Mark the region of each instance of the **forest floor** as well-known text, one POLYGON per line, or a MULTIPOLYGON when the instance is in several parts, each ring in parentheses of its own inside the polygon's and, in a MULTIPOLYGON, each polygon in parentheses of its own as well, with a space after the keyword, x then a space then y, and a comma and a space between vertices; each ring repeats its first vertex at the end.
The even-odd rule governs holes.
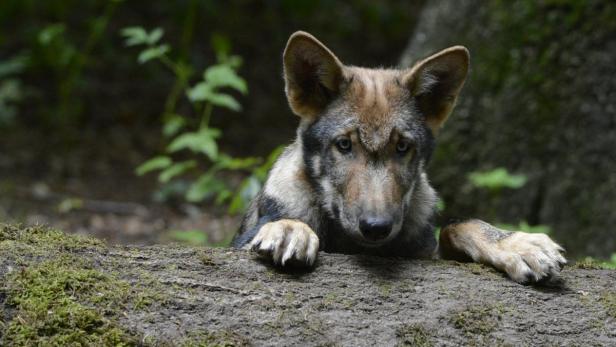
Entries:
MULTIPOLYGON (((130 140, 131 136, 124 131, 117 130, 97 135, 103 138, 114 136, 105 146, 100 145, 96 137, 89 141, 82 138, 68 149, 62 150, 63 145, 47 145, 41 133, 25 134, 23 130, 0 138, 0 194, 0 222, 22 223, 26 225, 49 225, 71 233, 94 236, 113 244, 131 244, 150 245, 184 240, 177 237, 177 231, 193 231, 193 237, 187 241, 199 244, 219 245, 227 243, 238 228, 241 216, 228 214, 225 208, 209 202, 200 205, 190 204, 177 199, 162 202, 154 197, 158 187, 155 175, 139 177, 134 173, 135 168, 149 158, 144 147, 155 148, 153 144, 142 145, 145 140, 130 140), (203 237, 194 237, 195 233, 201 233, 203 237)), ((142 134, 142 138, 153 138, 159 136, 157 130, 142 134)))

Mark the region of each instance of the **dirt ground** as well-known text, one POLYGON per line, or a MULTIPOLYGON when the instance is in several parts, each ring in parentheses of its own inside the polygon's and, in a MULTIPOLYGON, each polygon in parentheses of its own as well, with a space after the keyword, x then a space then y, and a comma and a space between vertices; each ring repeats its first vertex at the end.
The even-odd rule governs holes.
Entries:
MULTIPOLYGON (((173 238, 173 231, 197 230, 206 236, 208 244, 220 244, 228 241, 238 228, 241 216, 229 215, 224 207, 208 202, 201 204, 190 204, 180 199, 172 199, 164 202, 156 199, 157 185, 155 174, 137 178, 134 172, 135 168, 150 156, 142 149, 144 140, 131 140, 138 143, 125 143, 129 137, 119 131, 110 131, 104 136, 115 136, 106 147, 96 145, 96 137, 65 150, 60 150, 56 144, 51 151, 44 144, 44 135, 36 132, 27 136, 20 132, 0 138, 0 222, 30 225, 48 225, 70 233, 95 236, 111 244, 130 244, 149 245, 179 241, 173 238)), ((159 134, 150 130, 140 137, 157 138, 159 134)))

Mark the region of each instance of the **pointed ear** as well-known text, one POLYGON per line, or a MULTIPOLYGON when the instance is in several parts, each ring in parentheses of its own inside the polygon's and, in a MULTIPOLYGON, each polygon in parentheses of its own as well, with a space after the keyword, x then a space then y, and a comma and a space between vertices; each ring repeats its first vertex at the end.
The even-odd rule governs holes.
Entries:
POLYGON ((436 134, 448 117, 455 105, 456 99, 465 81, 468 72, 470 59, 468 50, 462 46, 454 46, 441 51, 416 64, 404 77, 403 81, 410 90, 412 95, 415 99, 419 108, 432 132, 436 134))
POLYGON ((299 31, 290 36, 283 55, 285 90, 289 104, 294 113, 301 117, 316 118, 338 93, 342 77, 342 70, 343 66, 336 56, 324 45, 311 35, 305 32, 299 31))

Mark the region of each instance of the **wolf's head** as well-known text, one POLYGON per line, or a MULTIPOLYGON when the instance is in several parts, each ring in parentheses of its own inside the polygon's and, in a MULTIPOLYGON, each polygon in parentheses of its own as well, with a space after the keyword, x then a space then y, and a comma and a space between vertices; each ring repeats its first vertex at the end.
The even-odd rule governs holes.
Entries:
POLYGON ((469 54, 465 47, 457 46, 446 49, 421 61, 410 69, 368 69, 344 65, 329 49, 308 33, 296 32, 290 37, 283 56, 286 93, 291 108, 302 120, 299 129, 299 137, 303 146, 306 174, 315 187, 321 204, 331 217, 341 225, 345 232, 359 243, 366 246, 377 246, 391 240, 400 232, 405 216, 418 206, 412 206, 412 197, 422 176, 434 146, 434 137, 454 106, 458 94, 465 80, 469 64, 469 54))

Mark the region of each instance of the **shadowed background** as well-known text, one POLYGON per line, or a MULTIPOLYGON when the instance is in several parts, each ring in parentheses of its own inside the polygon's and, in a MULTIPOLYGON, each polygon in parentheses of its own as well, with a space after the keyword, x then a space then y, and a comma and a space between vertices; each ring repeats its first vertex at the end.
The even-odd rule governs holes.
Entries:
POLYGON ((549 233, 575 257, 590 256, 608 259, 616 250, 614 231, 616 202, 616 65, 616 6, 608 1, 350 1, 346 3, 321 1, 181 1, 171 2, 115 1, 4 1, 0 5, 0 220, 52 224, 72 232, 93 234, 115 243, 149 243, 180 241, 201 244, 225 244, 236 228, 245 201, 262 180, 269 153, 292 140, 298 120, 289 110, 283 92, 281 54, 289 34, 298 29, 309 31, 331 48, 345 64, 372 66, 407 66, 431 53, 458 43, 467 46, 472 54, 471 73, 454 112, 438 139, 438 147, 429 169, 431 180, 442 196, 440 222, 455 218, 476 217, 512 228, 549 233), (242 107, 198 98, 197 84, 204 82, 203 71, 223 61, 246 83, 247 93, 233 75, 223 75, 224 91, 242 107), (209 115, 207 129, 220 129, 213 157, 211 143, 169 153, 169 144, 184 133, 198 130, 205 114, 209 115), (191 168, 160 184, 162 168, 137 177, 134 169, 147 160, 160 155, 172 158, 173 164, 191 162, 191 168), (237 159, 188 198, 187 191, 221 160, 223 154, 237 159), (153 42, 128 45, 127 27, 141 27, 146 34, 162 28, 162 36, 153 42), (168 45, 162 54, 142 63, 137 60, 144 50, 168 45), (176 90, 175 102, 168 106, 178 80, 179 65, 193 72, 176 90), (182 119, 184 127, 167 137, 160 133, 175 120, 182 119), (231 63, 233 55, 241 57, 242 65, 231 63), (207 114, 208 102, 214 106, 207 114))

